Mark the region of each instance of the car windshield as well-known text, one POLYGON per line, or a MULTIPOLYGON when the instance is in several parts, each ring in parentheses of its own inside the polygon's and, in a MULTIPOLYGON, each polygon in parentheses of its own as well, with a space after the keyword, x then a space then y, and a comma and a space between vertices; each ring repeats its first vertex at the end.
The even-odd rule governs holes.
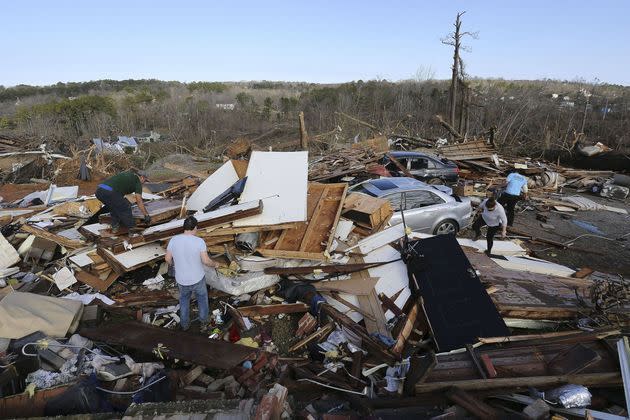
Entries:
POLYGON ((376 197, 376 195, 368 190, 363 187, 365 186, 361 185, 356 185, 352 190, 352 192, 361 193, 372 196, 372 197, 376 197))

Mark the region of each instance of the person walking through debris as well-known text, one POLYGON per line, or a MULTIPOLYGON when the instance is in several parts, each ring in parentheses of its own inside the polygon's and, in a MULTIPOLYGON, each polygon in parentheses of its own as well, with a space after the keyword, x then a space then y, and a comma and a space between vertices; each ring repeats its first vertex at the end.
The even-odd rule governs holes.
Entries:
POLYGON ((523 198, 527 199, 527 195, 528 189, 527 185, 528 181, 527 177, 523 176, 515 169, 511 169, 506 179, 505 188, 499 199, 499 203, 505 208, 507 214, 508 226, 513 226, 515 207, 516 203, 521 199, 521 193, 523 194, 523 198))
POLYGON ((486 236, 487 242, 487 247, 486 254, 490 256, 493 245, 493 240, 496 233, 501 227, 502 231, 502 238, 505 238, 508 220, 504 209, 502 205, 496 202, 495 198, 488 198, 481 203, 477 210, 477 214, 481 211, 481 217, 477 217, 472 227, 475 233, 474 241, 478 240, 481 234, 481 226, 488 225, 486 236))
POLYGON ((150 224, 151 219, 144 205, 142 198, 142 184, 147 181, 147 174, 143 171, 134 171, 130 170, 115 175, 98 185, 95 195, 109 210, 111 215, 112 221, 111 225, 113 233, 121 233, 126 230, 135 226, 130 202, 124 196, 128 194, 135 193, 135 199, 138 207, 144 216, 144 223, 150 224), (121 224, 125 229, 120 229, 121 224))
POLYGON ((209 314, 208 297, 205 279, 204 265, 211 267, 218 267, 218 265, 208 257, 207 248, 204 240, 196 236, 198 222, 192 215, 183 220, 184 233, 173 237, 168 244, 165 259, 167 263, 175 268, 175 276, 179 289, 179 295, 181 327, 184 331, 190 328, 190 302, 193 291, 196 295, 199 312, 199 318, 202 332, 206 332, 208 327, 208 318, 209 314))

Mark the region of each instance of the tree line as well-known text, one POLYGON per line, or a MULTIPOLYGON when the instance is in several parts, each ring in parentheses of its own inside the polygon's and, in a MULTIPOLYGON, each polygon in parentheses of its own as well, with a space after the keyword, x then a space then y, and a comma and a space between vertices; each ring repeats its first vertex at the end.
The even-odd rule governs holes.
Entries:
POLYGON ((171 141, 210 151, 239 136, 256 138, 275 129, 276 140, 288 141, 299 138, 298 115, 302 111, 310 135, 321 135, 320 144, 346 142, 380 133, 434 139, 449 136, 435 116, 442 115, 449 121, 458 120, 457 127, 465 138, 493 135, 495 143, 505 151, 529 154, 570 147, 577 133, 583 132, 588 142, 601 142, 616 150, 627 151, 630 147, 630 88, 586 81, 513 81, 464 78, 458 68, 459 98, 467 99, 458 116, 454 116, 452 81, 429 80, 411 80, 396 82, 381 80, 358 81, 332 85, 262 81, 237 83, 203 82, 186 83, 152 80, 104 80, 81 83, 60 83, 49 86, 32 86, 0 87, 0 133, 27 136, 55 142, 61 148, 85 145, 91 138, 133 134, 153 130, 168 135, 171 141))

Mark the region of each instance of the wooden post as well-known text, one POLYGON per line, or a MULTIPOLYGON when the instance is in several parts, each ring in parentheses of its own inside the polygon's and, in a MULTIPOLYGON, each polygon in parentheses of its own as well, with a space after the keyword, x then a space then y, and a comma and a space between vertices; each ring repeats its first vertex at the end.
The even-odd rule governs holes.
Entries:
POLYGON ((308 148, 308 136, 307 131, 305 126, 304 115, 304 114, 301 110, 299 113, 300 136, 300 145, 302 150, 307 150, 308 148))

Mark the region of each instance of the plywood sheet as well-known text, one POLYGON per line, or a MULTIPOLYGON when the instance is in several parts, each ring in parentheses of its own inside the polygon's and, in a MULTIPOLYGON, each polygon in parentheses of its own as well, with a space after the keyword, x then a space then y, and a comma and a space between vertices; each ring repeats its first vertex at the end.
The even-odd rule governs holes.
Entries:
POLYGON ((369 236, 360 241, 354 246, 347 249, 346 252, 354 251, 364 254, 368 254, 372 251, 396 241, 404 237, 405 233, 404 226, 401 224, 397 224, 375 234, 369 236))
POLYGON ((166 251, 162 246, 155 244, 148 244, 132 250, 115 255, 109 251, 105 250, 113 260, 115 260, 127 270, 130 270, 137 266, 159 259, 165 255, 166 251))
POLYGON ((262 199, 264 207, 262 214, 234 222, 234 226, 271 225, 290 222, 306 221, 307 215, 307 200, 308 152, 266 152, 254 151, 251 156, 247 171, 247 183, 239 201, 243 203, 262 199))
POLYGON ((239 177, 233 165, 232 161, 228 161, 204 180, 188 199, 186 206, 188 210, 198 211, 202 211, 204 207, 208 205, 213 199, 217 197, 239 180, 239 177))

